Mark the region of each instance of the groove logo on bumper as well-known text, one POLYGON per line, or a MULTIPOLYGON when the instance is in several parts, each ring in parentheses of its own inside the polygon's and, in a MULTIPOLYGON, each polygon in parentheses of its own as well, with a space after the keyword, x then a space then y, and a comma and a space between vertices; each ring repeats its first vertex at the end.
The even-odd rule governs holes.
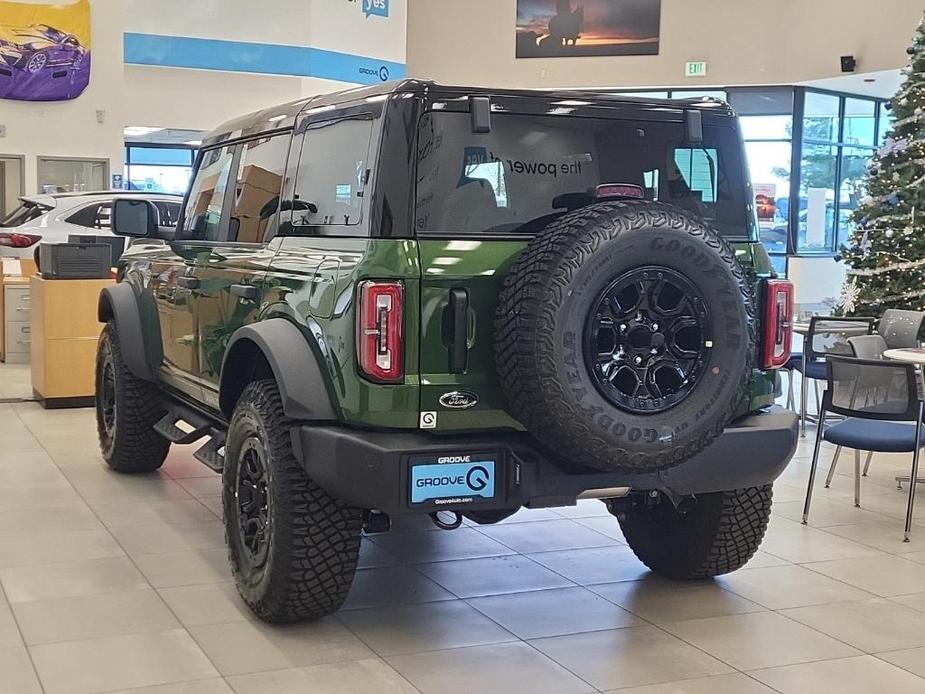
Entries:
POLYGON ((495 462, 491 460, 479 460, 461 463, 421 465, 411 467, 410 481, 411 485, 411 503, 433 502, 437 504, 451 504, 470 503, 475 497, 489 499, 495 497, 495 462))

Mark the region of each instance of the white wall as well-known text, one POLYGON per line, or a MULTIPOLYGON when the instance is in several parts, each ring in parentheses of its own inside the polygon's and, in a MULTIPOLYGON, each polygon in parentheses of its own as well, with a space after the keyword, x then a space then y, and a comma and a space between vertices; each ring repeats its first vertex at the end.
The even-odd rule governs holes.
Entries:
POLYGON ((899 67, 906 63, 905 50, 923 13, 921 0, 730 0, 662 0, 660 55, 590 58, 515 59, 516 0, 409 0, 408 75, 453 83, 499 86, 540 87, 719 86, 800 82, 839 75, 839 56, 853 54, 858 58, 860 73, 899 67), (685 61, 708 61, 707 78, 684 78, 685 61))
MULTIPOLYGON (((126 0, 125 30, 129 32, 279 45, 306 46, 336 52, 368 56, 399 63, 405 63, 407 15, 406 0, 390 0, 390 18, 364 17, 359 0, 277 0, 256 3, 248 0, 187 0, 126 0)), ((128 124, 207 130, 235 116, 318 93, 325 93, 352 86, 349 82, 318 78, 125 65, 126 115, 128 124)))
POLYGON ((45 155, 110 159, 110 173, 120 173, 123 168, 123 128, 128 125, 208 130, 226 120, 245 113, 317 93, 328 92, 351 85, 345 82, 293 76, 123 65, 123 31, 313 47, 368 56, 404 64, 406 36, 406 0, 390 0, 390 18, 364 17, 359 5, 349 0, 274 0, 270 2, 234 0, 91 0, 91 74, 89 88, 75 100, 59 102, 20 102, 0 99, 0 125, 6 126, 6 138, 0 138, 0 153, 25 155, 26 193, 36 193, 36 157, 45 155), (97 111, 103 111, 103 123, 97 123, 97 111))
POLYGON ((122 77, 122 44, 123 4, 121 0, 93 0, 91 10, 91 75, 89 85, 83 94, 75 100, 58 102, 27 102, 0 100, 0 124, 6 125, 6 137, 0 140, 0 152, 25 155, 25 190, 27 194, 36 192, 36 157, 44 155, 109 159, 111 172, 122 171, 123 147, 124 100, 121 93, 122 77), (104 112, 102 125, 97 122, 97 110, 104 112))

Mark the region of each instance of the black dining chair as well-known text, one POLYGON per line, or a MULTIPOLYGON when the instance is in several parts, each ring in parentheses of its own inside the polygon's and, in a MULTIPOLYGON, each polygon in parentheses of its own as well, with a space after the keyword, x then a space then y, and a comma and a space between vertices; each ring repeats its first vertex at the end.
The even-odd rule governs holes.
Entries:
POLYGON ((878 323, 877 331, 884 339, 888 349, 905 348, 915 348, 921 346, 918 337, 925 316, 924 312, 896 309, 887 309, 878 323))
MULTIPOLYGON (((805 525, 808 521, 815 478, 822 441, 827 441, 841 447, 878 452, 901 453, 913 453, 911 479, 917 479, 921 447, 925 445, 923 434, 923 403, 919 387, 919 376, 913 364, 881 360, 869 360, 830 355, 826 361, 827 388, 824 392, 802 520, 805 525), (825 413, 844 415, 845 419, 829 427, 825 427, 825 413)), ((905 526, 904 542, 910 539, 915 497, 915 484, 910 484, 905 526)), ((855 458, 855 506, 859 508, 861 477, 859 453, 855 458)))
MULTIPOLYGON (((884 338, 878 334, 867 335, 853 337, 846 340, 855 358, 870 360, 882 360, 884 352, 887 348, 884 338)), ((826 488, 830 488, 842 447, 837 445, 825 483, 826 488)), ((869 450, 861 476, 867 476, 871 464, 873 452, 869 450)), ((860 456, 860 450, 855 450, 855 457, 860 456)))
MULTIPOLYGON (((801 388, 800 405, 801 435, 805 435, 807 416, 807 393, 810 380, 816 382, 825 380, 826 376, 825 360, 830 355, 850 355, 851 351, 847 341, 848 337, 872 333, 877 319, 870 317, 827 317, 815 316, 810 319, 810 326, 803 343, 803 358, 794 363, 795 369, 801 373, 801 388)), ((821 410, 817 383, 814 383, 817 409, 821 417, 821 410)))

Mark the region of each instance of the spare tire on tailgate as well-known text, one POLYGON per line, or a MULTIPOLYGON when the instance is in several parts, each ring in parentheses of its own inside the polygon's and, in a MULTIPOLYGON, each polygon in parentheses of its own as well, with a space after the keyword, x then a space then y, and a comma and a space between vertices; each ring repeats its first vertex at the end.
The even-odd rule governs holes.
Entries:
POLYGON ((748 280, 729 243, 700 221, 672 205, 642 201, 602 202, 562 216, 534 238, 506 276, 496 319, 496 365, 513 413, 533 435, 574 468, 650 473, 680 464, 705 448, 719 435, 748 395, 748 385, 757 351, 752 297, 748 280))

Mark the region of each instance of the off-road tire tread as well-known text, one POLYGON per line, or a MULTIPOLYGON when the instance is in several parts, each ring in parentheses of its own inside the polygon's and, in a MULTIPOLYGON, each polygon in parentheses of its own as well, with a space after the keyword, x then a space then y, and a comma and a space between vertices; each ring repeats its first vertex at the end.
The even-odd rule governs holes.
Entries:
POLYGON ((504 278, 494 325, 496 371, 515 417, 542 441, 545 432, 555 432, 555 441, 545 441, 567 462, 583 468, 589 463, 600 469, 613 469, 603 461, 619 460, 618 470, 629 472, 650 472, 671 468, 690 459, 717 438, 750 395, 750 378, 757 351, 754 304, 750 282, 732 247, 719 234, 688 213, 670 204, 641 201, 600 203, 562 216, 532 240, 504 278), (743 295, 746 314, 742 316, 746 346, 746 362, 734 396, 727 401, 724 416, 685 443, 647 453, 621 449, 599 435, 589 419, 571 411, 559 398, 549 397, 549 393, 567 389, 556 364, 552 326, 556 323, 556 312, 581 265, 604 244, 624 234, 642 228, 682 229, 719 253, 723 263, 732 271, 738 291, 743 295))
MULTIPOLYGON (((164 416, 165 411, 160 405, 159 392, 155 384, 138 378, 127 367, 122 357, 121 346, 116 325, 111 321, 104 327, 97 356, 97 371, 102 367, 102 351, 106 343, 111 347, 115 372, 117 407, 116 437, 112 450, 107 456, 104 429, 98 416, 97 430, 105 460, 109 467, 118 472, 127 473, 139 473, 152 472, 162 466, 169 452, 170 442, 153 429, 154 425, 164 416)), ((97 373, 96 382, 100 382, 101 373, 97 373)))
MULTIPOLYGON (((251 408, 261 420, 269 439, 265 441, 272 478, 273 530, 268 564, 269 578, 263 594, 255 601, 243 592, 242 596, 259 618, 269 623, 283 623, 316 619, 335 613, 343 604, 349 592, 357 569, 362 528, 362 511, 348 506, 330 496, 308 476, 293 454, 291 432, 296 423, 285 416, 277 384, 272 379, 249 383, 243 392, 231 421, 230 429, 234 429, 238 413, 244 408, 251 408)), ((226 538, 235 579, 239 580, 231 550, 231 538, 226 524, 226 538)))
POLYGON ((712 504, 705 530, 693 536, 674 533, 666 525, 663 532, 659 532, 656 519, 635 517, 632 512, 621 518, 620 524, 628 544, 638 558, 655 573, 677 580, 691 580, 711 578, 735 571, 743 566, 752 558, 762 542, 769 521, 772 503, 772 485, 707 494, 698 503, 712 504))

